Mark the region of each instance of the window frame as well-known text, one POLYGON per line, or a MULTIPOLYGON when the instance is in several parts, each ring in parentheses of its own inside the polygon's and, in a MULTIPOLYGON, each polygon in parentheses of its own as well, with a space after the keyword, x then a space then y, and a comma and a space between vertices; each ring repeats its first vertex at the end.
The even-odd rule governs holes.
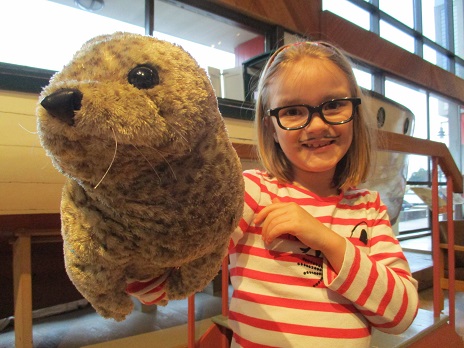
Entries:
MULTIPOLYGON (((172 5, 178 6, 185 9, 223 21, 229 24, 255 31, 265 36, 265 51, 270 51, 272 47, 276 47, 278 43, 283 42, 284 31, 281 27, 250 18, 216 4, 210 2, 199 0, 172 0, 167 2, 172 5)), ((0 89, 4 90, 31 93, 40 93, 43 88, 48 85, 50 78, 57 72, 52 70, 0 62, 0 89)), ((228 117, 245 120, 253 120, 253 104, 248 101, 236 101, 229 99, 218 97, 219 110, 228 117)), ((155 29, 154 22, 154 18, 155 0, 145 0, 145 35, 151 35, 155 29)))
POLYGON ((426 45, 449 59, 449 68, 445 70, 455 74, 456 70, 456 64, 464 66, 464 59, 455 54, 454 41, 454 28, 453 21, 448 19, 453 17, 453 4, 451 0, 446 0, 445 14, 447 17, 447 29, 450 34, 446 43, 448 48, 444 47, 432 40, 422 34, 422 14, 421 1, 413 1, 414 28, 411 28, 388 14, 380 10, 378 0, 371 0, 371 2, 367 2, 363 0, 347 0, 371 14, 371 29, 370 31, 378 35, 380 34, 380 21, 382 20, 394 27, 414 38, 415 44, 415 48, 414 53, 423 59, 423 46, 426 45))

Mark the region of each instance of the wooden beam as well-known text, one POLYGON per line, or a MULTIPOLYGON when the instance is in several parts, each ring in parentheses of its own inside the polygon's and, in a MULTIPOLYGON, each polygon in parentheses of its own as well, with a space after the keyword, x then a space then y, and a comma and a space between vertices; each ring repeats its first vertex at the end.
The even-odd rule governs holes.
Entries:
POLYGON ((247 16, 268 23, 278 25, 290 31, 298 33, 307 36, 311 34, 315 34, 319 32, 319 16, 322 9, 322 0, 316 0, 260 0, 246 1, 240 0, 208 0, 224 7, 246 15, 247 16))

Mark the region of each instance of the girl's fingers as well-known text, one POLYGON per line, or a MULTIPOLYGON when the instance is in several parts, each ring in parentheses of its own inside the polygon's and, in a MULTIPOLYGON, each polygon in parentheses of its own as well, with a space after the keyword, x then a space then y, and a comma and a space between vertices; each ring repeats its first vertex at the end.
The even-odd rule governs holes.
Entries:
POLYGON ((294 214, 286 209, 280 209, 269 213, 262 225, 262 235, 263 239, 268 243, 272 242, 275 238, 283 234, 288 233, 292 233, 294 226, 293 220, 294 214))
POLYGON ((265 220, 269 213, 270 213, 275 210, 280 208, 281 206, 276 203, 281 203, 281 202, 278 198, 274 198, 273 200, 272 198, 272 204, 269 205, 265 207, 255 216, 254 223, 256 224, 260 224, 265 220))

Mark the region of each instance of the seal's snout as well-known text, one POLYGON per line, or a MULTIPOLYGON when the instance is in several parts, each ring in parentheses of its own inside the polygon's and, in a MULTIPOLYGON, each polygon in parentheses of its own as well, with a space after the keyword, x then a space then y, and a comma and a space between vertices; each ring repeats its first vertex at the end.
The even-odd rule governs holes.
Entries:
POLYGON ((41 101, 41 105, 48 111, 50 115, 70 125, 74 125, 74 119, 75 111, 80 110, 83 96, 82 92, 77 89, 61 89, 46 97, 41 101))

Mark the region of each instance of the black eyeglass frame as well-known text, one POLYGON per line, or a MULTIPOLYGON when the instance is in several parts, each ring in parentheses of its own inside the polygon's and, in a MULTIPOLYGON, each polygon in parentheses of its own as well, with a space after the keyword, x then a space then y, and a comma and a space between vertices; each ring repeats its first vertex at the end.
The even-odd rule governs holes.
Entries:
POLYGON ((339 98, 326 101, 322 103, 318 106, 312 106, 305 104, 290 105, 267 110, 268 116, 276 117, 279 127, 285 130, 296 130, 304 128, 311 122, 313 114, 317 112, 321 118, 324 122, 330 125, 339 125, 347 123, 353 120, 354 116, 356 112, 356 108, 361 104, 361 99, 357 97, 349 97, 345 98, 339 98), (323 106, 329 103, 338 101, 351 101, 353 108, 351 116, 347 120, 335 122, 326 119, 323 113, 323 106), (305 107, 309 112, 307 120, 303 125, 296 127, 286 127, 281 124, 280 119, 278 114, 280 110, 284 109, 289 107, 305 107))

